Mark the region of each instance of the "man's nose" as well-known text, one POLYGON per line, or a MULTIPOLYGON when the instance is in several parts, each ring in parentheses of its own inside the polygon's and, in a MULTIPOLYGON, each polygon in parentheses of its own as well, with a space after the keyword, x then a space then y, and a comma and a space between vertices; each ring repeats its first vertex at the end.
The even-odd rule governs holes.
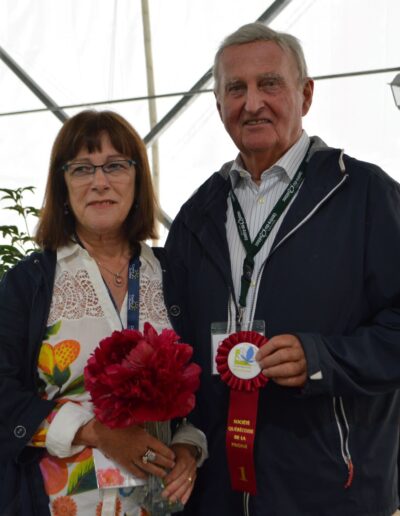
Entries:
POLYGON ((252 113, 258 112, 257 111, 264 106, 264 102, 263 93, 257 88, 248 88, 246 94, 245 110, 252 113))

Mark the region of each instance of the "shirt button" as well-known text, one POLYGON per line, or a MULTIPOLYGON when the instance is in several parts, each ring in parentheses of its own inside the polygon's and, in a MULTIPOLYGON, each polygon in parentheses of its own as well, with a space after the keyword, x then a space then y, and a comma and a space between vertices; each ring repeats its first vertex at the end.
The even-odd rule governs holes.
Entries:
POLYGON ((21 425, 19 425, 14 428, 14 433, 15 437, 20 438, 21 438, 25 437, 26 433, 26 428, 23 426, 21 425))
POLYGON ((260 197, 258 200, 258 204, 265 204, 265 197, 260 197))
POLYGON ((170 315, 174 317, 178 317, 180 315, 181 311, 180 307, 177 305, 171 305, 170 309, 169 310, 170 315))

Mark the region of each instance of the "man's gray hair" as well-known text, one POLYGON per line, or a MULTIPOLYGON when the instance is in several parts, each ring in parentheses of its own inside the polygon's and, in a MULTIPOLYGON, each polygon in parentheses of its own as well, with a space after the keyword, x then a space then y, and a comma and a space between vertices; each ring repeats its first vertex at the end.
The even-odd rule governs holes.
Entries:
POLYGON ((284 51, 288 51, 294 58, 299 72, 299 81, 302 82, 308 77, 308 72, 303 50, 299 41, 297 38, 287 33, 279 32, 275 31, 269 27, 259 22, 254 22, 242 26, 223 40, 215 56, 213 70, 214 84, 214 91, 217 92, 219 85, 219 63, 222 52, 226 47, 259 41, 272 41, 281 47, 284 51))

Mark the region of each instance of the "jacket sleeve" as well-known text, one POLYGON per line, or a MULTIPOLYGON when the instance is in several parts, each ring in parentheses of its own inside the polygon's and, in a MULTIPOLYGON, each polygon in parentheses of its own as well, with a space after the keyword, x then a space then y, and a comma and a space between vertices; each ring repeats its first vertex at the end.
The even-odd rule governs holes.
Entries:
POLYGON ((178 427, 171 440, 171 444, 188 444, 196 447, 199 453, 197 459, 197 467, 201 467, 206 459, 208 458, 208 452, 207 441, 205 435, 202 431, 186 421, 186 418, 178 427))
POLYGON ((36 350, 29 345, 32 338, 32 328, 37 326, 38 322, 34 319, 40 316, 40 305, 43 301, 34 298, 34 289, 24 266, 19 265, 6 274, 0 284, 0 461, 14 460, 23 462, 31 460, 39 450, 26 446, 31 440, 37 429, 52 409, 55 404, 39 397, 36 391, 35 382, 32 373, 34 369, 32 362, 36 359, 36 350))
POLYGON ((185 342, 193 342, 192 327, 190 320, 189 305, 187 297, 189 294, 188 289, 189 285, 188 278, 188 266, 185 257, 185 246, 189 245, 189 236, 182 222, 181 211, 175 219, 170 229, 165 245, 166 256, 165 261, 166 272, 164 272, 164 295, 171 321, 175 330, 185 342))
POLYGON ((318 372, 323 375, 316 375, 316 380, 309 380, 304 390, 304 394, 313 395, 328 393, 334 395, 354 394, 371 395, 397 390, 400 386, 400 200, 400 185, 383 175, 374 175, 368 193, 366 221, 359 221, 361 231, 365 231, 364 263, 359 263, 364 272, 364 285, 360 297, 359 304, 365 307, 358 322, 352 331, 344 335, 326 335, 307 333, 298 334, 306 354, 309 377, 318 372))
MULTIPOLYGON (((194 349, 196 345, 196 337, 190 314, 189 303, 190 289, 189 274, 193 274, 193 271, 189 271, 190 261, 188 258, 188 246, 193 245, 192 239, 182 220, 182 213, 179 212, 172 225, 165 245, 166 253, 166 280, 164 283, 164 292, 166 301, 173 326, 183 342, 189 343, 194 349)), ((187 420, 197 428, 201 428, 203 421, 197 403, 191 413, 187 415, 187 420)), ((199 394, 197 392, 196 399, 199 394)), ((205 459, 204 451, 203 456, 205 459)))

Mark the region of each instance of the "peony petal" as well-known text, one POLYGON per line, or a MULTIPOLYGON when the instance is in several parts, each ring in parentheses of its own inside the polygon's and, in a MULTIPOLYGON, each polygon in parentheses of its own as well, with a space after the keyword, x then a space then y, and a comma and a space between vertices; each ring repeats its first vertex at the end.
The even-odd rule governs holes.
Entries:
POLYGON ((125 330, 115 333, 101 341, 98 347, 89 359, 84 372, 86 387, 92 398, 96 417, 111 428, 124 427, 147 421, 159 421, 184 416, 193 409, 195 401, 194 393, 199 385, 200 367, 190 362, 193 350, 190 345, 177 343, 179 338, 173 330, 167 329, 158 334, 149 323, 145 323, 143 334, 136 330, 125 330))

